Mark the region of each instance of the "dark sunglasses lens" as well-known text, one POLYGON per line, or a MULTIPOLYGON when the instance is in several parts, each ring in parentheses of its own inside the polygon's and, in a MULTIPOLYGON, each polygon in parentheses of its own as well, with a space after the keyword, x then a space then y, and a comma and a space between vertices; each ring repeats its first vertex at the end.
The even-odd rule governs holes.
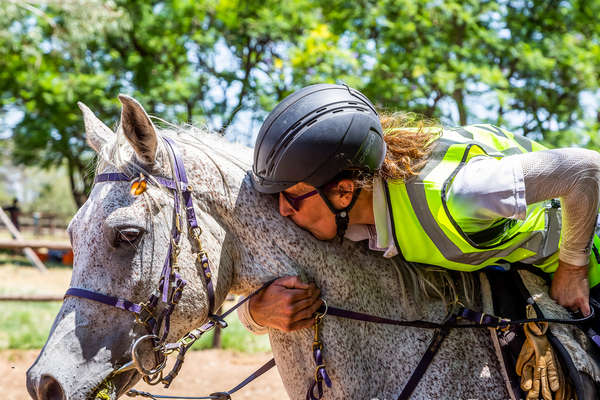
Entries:
POLYGON ((297 199, 293 197, 285 192, 281 192, 286 200, 291 205, 294 210, 299 211, 298 205, 297 203, 297 199))

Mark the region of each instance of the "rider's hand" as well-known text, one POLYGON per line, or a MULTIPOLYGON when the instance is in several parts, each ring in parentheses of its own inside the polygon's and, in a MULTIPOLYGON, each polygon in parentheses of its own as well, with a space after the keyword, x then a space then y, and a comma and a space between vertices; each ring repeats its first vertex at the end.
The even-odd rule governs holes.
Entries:
POLYGON ((589 296, 588 265, 580 266, 576 266, 559 260, 559 265, 554 275, 550 292, 551 297, 564 307, 575 311, 580 310, 585 317, 590 314, 589 296))
POLYGON ((276 280, 256 295, 249 300, 249 308, 251 316, 257 324, 278 329, 287 332, 312 326, 314 322, 313 313, 321 306, 320 291, 314 284, 307 284, 302 282, 298 276, 289 276, 276 280))

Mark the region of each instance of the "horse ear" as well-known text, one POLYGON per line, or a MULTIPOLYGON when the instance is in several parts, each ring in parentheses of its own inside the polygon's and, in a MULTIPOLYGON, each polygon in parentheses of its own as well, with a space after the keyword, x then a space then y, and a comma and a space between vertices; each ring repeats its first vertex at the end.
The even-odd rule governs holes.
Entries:
POLYGON ((109 141, 114 134, 115 133, 96 117, 96 116, 84 103, 78 102, 77 104, 82 112, 84 119, 84 123, 86 134, 86 138, 88 143, 96 152, 100 152, 105 143, 109 141))
POLYGON ((126 95, 120 94, 118 97, 123 106, 121 118, 121 128, 127 139, 132 146, 136 154, 141 161, 147 164, 153 164, 156 158, 157 140, 157 135, 156 130, 150 119, 140 103, 131 97, 126 95))

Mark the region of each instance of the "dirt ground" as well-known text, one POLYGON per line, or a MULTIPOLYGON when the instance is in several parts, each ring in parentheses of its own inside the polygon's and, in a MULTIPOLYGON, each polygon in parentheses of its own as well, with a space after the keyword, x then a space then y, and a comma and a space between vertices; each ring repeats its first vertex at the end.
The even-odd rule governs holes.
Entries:
MULTIPOLYGON (((271 354, 255 354, 251 355, 224 350, 205 350, 190 352, 186 357, 186 361, 179 376, 175 380, 170 389, 164 389, 160 386, 150 386, 144 383, 139 383, 135 388, 141 391, 145 391, 155 394, 161 394, 197 396, 204 396, 217 391, 229 390, 240 382, 261 365, 270 359, 271 354)), ((0 386, 3 400, 25 400, 30 399, 25 384, 25 375, 27 368, 34 362, 39 350, 27 351, 6 350, 0 352, 0 386)), ((280 400, 288 398, 275 368, 255 380, 232 396, 234 400, 254 399, 273 400, 280 400)))

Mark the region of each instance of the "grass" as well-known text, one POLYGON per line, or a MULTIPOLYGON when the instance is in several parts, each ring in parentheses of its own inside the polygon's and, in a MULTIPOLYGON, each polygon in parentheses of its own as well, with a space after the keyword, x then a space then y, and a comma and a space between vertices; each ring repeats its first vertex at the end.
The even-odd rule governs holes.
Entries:
POLYGON ((55 316, 60 308, 60 303, 56 302, 41 303, 37 302, 1 302, 0 306, 2 310, 0 313, 0 350, 7 349, 36 349, 41 348, 44 344, 55 316))
MULTIPOLYGON (((1 309, 0 316, 0 350, 9 349, 38 349, 43 347, 55 316, 60 308, 61 303, 55 302, 42 303, 36 302, 4 302, 0 304, 1 309)), ((228 320, 229 326, 223 330, 221 338, 222 348, 248 353, 265 352, 270 351, 270 345, 267 334, 259 336, 248 333, 235 316, 231 316, 228 320)), ((211 348, 213 332, 209 332, 193 345, 192 350, 201 350, 211 348)))

